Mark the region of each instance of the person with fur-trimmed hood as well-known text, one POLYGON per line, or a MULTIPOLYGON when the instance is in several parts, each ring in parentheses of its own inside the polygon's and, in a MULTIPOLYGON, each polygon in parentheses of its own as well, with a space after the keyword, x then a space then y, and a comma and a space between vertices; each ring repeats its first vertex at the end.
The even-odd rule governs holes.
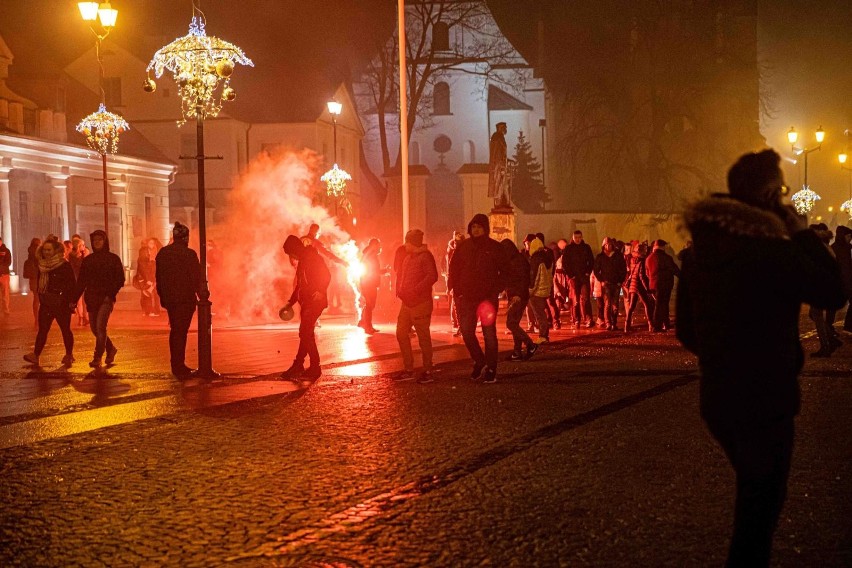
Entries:
POLYGON ((469 238, 460 243, 450 265, 448 281, 449 289, 455 294, 459 304, 460 325, 464 342, 474 362, 471 378, 476 381, 481 378, 487 383, 496 383, 498 349, 496 323, 499 293, 505 288, 505 256, 499 243, 489 237, 490 223, 486 214, 476 214, 468 225, 469 238), (476 335, 477 319, 481 322, 485 345, 484 353, 476 335))
POLYGON ((735 471, 737 490, 733 533, 726 566, 768 567, 773 535, 785 498, 794 438, 794 418, 801 408, 798 378, 804 359, 799 337, 799 320, 802 302, 824 309, 839 309, 844 299, 838 264, 831 253, 793 208, 782 204, 783 175, 780 168, 780 156, 772 149, 743 155, 728 172, 729 194, 715 195, 692 204, 683 215, 694 244, 689 255, 685 255, 677 292, 676 335, 686 348, 697 355, 700 371, 700 412, 714 438, 720 443, 735 471))
POLYGON ((432 345, 430 331, 431 318, 433 307, 432 288, 438 277, 436 262, 427 245, 423 244, 424 232, 418 229, 411 229, 405 236, 405 243, 396 251, 394 261, 394 270, 396 274, 396 295, 401 301, 396 328, 396 336, 403 358, 404 370, 397 376, 397 380, 410 380, 414 378, 414 362, 410 339, 410 331, 413 326, 417 335, 423 362, 423 370, 418 378, 418 383, 432 383, 431 373, 432 367, 432 345))
POLYGON ((530 257, 530 286, 529 303, 533 311, 539 333, 538 343, 547 343, 549 339, 549 333, 551 326, 547 313, 547 302, 552 293, 554 260, 552 251, 546 247, 539 238, 535 238, 529 245, 530 257))
POLYGON ((109 240, 104 230, 96 230, 90 234, 92 252, 82 259, 74 303, 83 295, 88 313, 90 328, 96 339, 93 358, 89 366, 96 369, 101 366, 101 359, 105 352, 105 365, 112 365, 118 350, 108 336, 107 327, 118 293, 125 283, 125 274, 122 262, 118 255, 110 251, 109 240))
POLYGON ((331 279, 331 274, 325 262, 315 247, 304 245, 302 240, 291 234, 285 241, 283 248, 291 259, 297 261, 295 283, 293 291, 284 308, 290 308, 296 303, 300 304, 299 346, 293 364, 280 376, 285 379, 298 380, 304 379, 317 380, 321 375, 320 357, 315 336, 316 323, 324 309, 328 306, 327 292, 331 279), (309 368, 304 367, 305 358, 310 358, 309 368))

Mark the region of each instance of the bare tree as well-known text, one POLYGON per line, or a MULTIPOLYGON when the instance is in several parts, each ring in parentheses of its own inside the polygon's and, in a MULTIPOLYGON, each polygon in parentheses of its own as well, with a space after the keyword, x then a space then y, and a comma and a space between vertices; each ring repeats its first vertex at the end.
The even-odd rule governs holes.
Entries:
MULTIPOLYGON (((409 139, 414 131, 432 127, 432 89, 449 71, 473 74, 484 78, 483 91, 470 96, 486 96, 488 83, 496 83, 516 92, 523 87, 524 74, 516 67, 524 62, 514 48, 491 22, 492 18, 484 1, 437 0, 433 1, 423 0, 409 5, 406 11, 406 76, 408 84, 408 128, 406 135, 409 139), (457 39, 442 47, 432 40, 436 24, 440 26, 441 34, 445 28, 457 39)), ((388 129, 398 124, 398 39, 395 35, 378 47, 376 55, 364 71, 356 85, 359 106, 377 114, 377 118, 383 165, 386 171, 391 167, 391 152, 388 141, 388 129)), ((398 167, 401 158, 398 150, 393 164, 398 167)))

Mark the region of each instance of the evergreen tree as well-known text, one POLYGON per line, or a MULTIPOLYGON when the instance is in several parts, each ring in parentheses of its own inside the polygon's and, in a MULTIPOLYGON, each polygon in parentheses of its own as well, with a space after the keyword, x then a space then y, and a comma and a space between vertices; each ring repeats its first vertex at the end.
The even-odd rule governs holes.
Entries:
POLYGON ((515 154, 513 158, 516 164, 514 177, 512 182, 511 199, 515 205, 525 212, 541 212, 545 210, 545 204, 551 200, 543 183, 543 170, 541 165, 534 156, 529 142, 521 130, 518 137, 518 141, 515 147, 515 154))

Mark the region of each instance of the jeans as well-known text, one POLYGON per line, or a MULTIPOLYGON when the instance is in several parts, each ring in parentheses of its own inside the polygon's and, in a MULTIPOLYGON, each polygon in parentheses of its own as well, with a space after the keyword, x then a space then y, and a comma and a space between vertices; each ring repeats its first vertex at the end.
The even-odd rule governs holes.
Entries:
POLYGON ((569 285, 570 293, 573 305, 573 312, 572 316, 575 324, 583 323, 591 319, 590 283, 589 276, 574 277, 569 279, 569 285))
POLYGON ((105 350, 113 350, 114 346, 107 334, 107 327, 108 321, 113 309, 113 301, 109 298, 104 298, 98 309, 93 309, 90 305, 89 318, 90 328, 96 339, 96 343, 93 358, 95 360, 100 359, 103 355, 105 350))
POLYGON ((66 355, 71 355, 73 351, 74 341, 74 337, 70 326, 72 313, 66 304, 56 307, 49 307, 43 303, 39 306, 38 319, 38 330, 35 342, 34 353, 37 357, 41 354, 44 348, 49 331, 53 321, 55 319, 61 331, 66 355))
POLYGON ((726 567, 769 567, 773 535, 785 500, 794 438, 794 423, 791 417, 762 424, 745 424, 720 420, 712 420, 708 422, 710 432, 723 448, 736 474, 736 494, 734 526, 726 567))
POLYGON ((417 335, 422 357, 424 370, 429 370, 432 366, 432 356, 433 352, 430 331, 430 327, 433 304, 431 299, 410 307, 403 303, 401 304, 396 326, 396 336, 402 355, 405 370, 410 371, 414 369, 414 361, 409 332, 413 326, 417 335))
POLYGON ((512 334, 514 341, 514 351, 517 355, 522 353, 522 349, 525 345, 529 347, 534 344, 532 340, 525 330, 521 327, 520 323, 527 306, 527 302, 519 301, 509 305, 506 318, 506 325, 512 334))
POLYGON ((672 288, 658 288, 653 294, 655 301, 655 305, 653 313, 653 321, 654 327, 658 330, 671 328, 671 323, 669 314, 669 310, 672 288))
POLYGON ((645 309, 646 317, 648 324, 650 330, 656 329, 653 319, 655 304, 652 296, 644 288, 640 288, 637 292, 633 292, 629 294, 628 304, 625 319, 625 330, 629 331, 631 327, 632 316, 638 304, 639 300, 641 300, 645 309))
POLYGON ((547 314, 547 298, 534 296, 530 296, 529 300, 529 304, 534 314, 539 333, 539 337, 546 339, 549 338, 549 331, 551 326, 547 314))
POLYGON ((373 313, 377 302, 378 288, 371 286, 366 286, 361 289, 361 293, 365 301, 365 305, 358 325, 366 330, 373 329, 373 313))
POLYGON ((602 291, 601 301, 603 306, 602 311, 602 318, 605 326, 617 326, 618 302, 621 290, 621 286, 617 284, 612 284, 604 282, 601 287, 602 291))
POLYGON ((460 325, 464 342, 474 363, 478 365, 484 364, 493 370, 497 370, 498 348, 496 325, 496 316, 494 322, 489 325, 482 325, 485 348, 484 353, 476 334, 478 315, 477 311, 480 304, 485 303, 491 304, 495 314, 497 310, 497 300, 470 301, 464 298, 459 298, 459 313, 460 325))
POLYGON ((294 362, 303 365, 306 357, 310 357, 310 367, 320 367, 320 358, 316 342, 315 333, 316 323, 326 306, 325 302, 308 302, 300 302, 301 306, 299 332, 299 344, 296 356, 294 362))
POLYGON ((177 374, 186 369, 185 357, 187 338, 192 319, 196 309, 196 303, 192 302, 186 302, 184 303, 172 304, 167 310, 170 328, 169 338, 170 358, 170 363, 172 371, 177 374))

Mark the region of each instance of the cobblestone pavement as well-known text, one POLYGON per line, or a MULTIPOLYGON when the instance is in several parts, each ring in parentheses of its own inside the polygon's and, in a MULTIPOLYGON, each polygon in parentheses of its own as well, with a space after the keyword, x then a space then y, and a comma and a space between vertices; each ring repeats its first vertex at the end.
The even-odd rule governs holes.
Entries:
MULTIPOLYGON (((391 333, 371 339, 353 335, 344 323, 322 324, 333 368, 316 383, 302 387, 267 376, 289 364, 292 330, 270 328, 221 332, 217 340, 217 364, 232 375, 221 381, 177 383, 153 366, 166 331, 128 324, 118 348, 135 357, 110 371, 112 377, 93 378, 75 366, 69 376, 27 374, 19 367, 19 339, 33 332, 10 324, 3 332, 0 380, 0 566, 285 566, 308 567, 404 566, 720 566, 724 560, 733 500, 733 474, 698 418, 696 365, 669 334, 564 332, 529 363, 501 363, 497 385, 473 384, 460 340, 439 336, 440 369, 433 384, 395 383, 388 374, 400 367, 391 333), (248 372, 226 362, 256 343, 281 345, 283 353, 259 362, 248 372)), ((800 418, 788 501, 776 538, 776 566, 852 566, 852 426, 851 335, 847 342, 830 360, 809 360, 803 376, 804 409, 800 418)), ((805 334, 806 350, 816 349, 815 339, 805 334)))

